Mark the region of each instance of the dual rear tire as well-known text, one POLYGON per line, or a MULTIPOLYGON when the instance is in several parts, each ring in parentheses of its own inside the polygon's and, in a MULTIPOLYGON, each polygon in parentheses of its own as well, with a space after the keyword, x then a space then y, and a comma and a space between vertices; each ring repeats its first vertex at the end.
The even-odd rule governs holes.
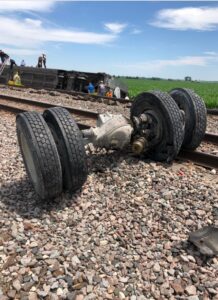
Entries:
POLYGON ((205 103, 193 90, 189 89, 182 88, 178 88, 170 91, 169 93, 176 103, 181 111, 183 112, 185 129, 184 127, 184 139, 182 144, 182 148, 190 150, 195 150, 200 144, 205 134, 207 121, 206 116, 207 113, 205 103))
POLYGON ((74 192, 81 188, 87 177, 87 166, 86 155, 82 137, 80 130, 68 111, 62 108, 57 107, 48 109, 44 112, 43 117, 40 113, 34 112, 27 112, 19 114, 16 120, 18 141, 26 170, 37 194, 43 199, 48 199, 56 197, 63 191, 74 192))
MULTIPOLYGON (((152 140, 148 141, 149 145, 146 150, 145 156, 157 161, 172 161, 178 154, 181 148, 185 149, 194 150, 199 146, 205 134, 206 128, 206 108, 204 102, 193 90, 180 88, 171 90, 169 93, 158 91, 145 92, 138 95, 133 102, 131 109, 131 119, 134 125, 134 118, 140 119, 140 118, 144 113, 148 116, 158 116, 152 119, 156 132, 159 132, 160 137, 158 142, 152 144, 152 140)), ((152 130, 152 126, 148 124, 147 129, 152 130)), ((138 129, 136 127, 136 135, 138 129)))
POLYGON ((16 120, 17 128, 17 133, 18 141, 26 170, 29 177, 33 185, 35 190, 39 196, 43 199, 52 198, 56 196, 61 193, 62 189, 62 176, 61 165, 57 149, 52 135, 43 117, 39 113, 35 112, 26 112, 18 115, 16 120))
MULTIPOLYGON (((148 124, 148 130, 153 131, 155 130, 154 138, 149 138, 149 145, 145 155, 153 160, 160 161, 165 161, 170 162, 176 157, 180 150, 183 141, 184 135, 183 125, 182 121, 182 117, 176 104, 174 100, 167 93, 159 91, 153 91, 149 92, 145 92, 137 96, 134 101, 131 108, 131 117, 132 121, 135 117, 139 118, 143 113, 152 118, 152 124, 148 124), (156 138, 157 134, 159 136, 158 141, 156 138)), ((140 134, 143 134, 143 130, 140 134)))

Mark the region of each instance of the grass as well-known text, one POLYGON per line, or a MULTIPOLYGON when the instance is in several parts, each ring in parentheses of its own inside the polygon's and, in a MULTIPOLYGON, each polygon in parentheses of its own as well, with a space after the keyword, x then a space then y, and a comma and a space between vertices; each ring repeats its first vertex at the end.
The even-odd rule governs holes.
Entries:
POLYGON ((153 90, 170 91, 171 89, 180 87, 189 88, 193 90, 204 100, 207 107, 208 108, 218 108, 218 83, 202 82, 175 81, 161 80, 138 79, 132 79, 120 78, 128 87, 129 95, 131 98, 144 91, 153 90))

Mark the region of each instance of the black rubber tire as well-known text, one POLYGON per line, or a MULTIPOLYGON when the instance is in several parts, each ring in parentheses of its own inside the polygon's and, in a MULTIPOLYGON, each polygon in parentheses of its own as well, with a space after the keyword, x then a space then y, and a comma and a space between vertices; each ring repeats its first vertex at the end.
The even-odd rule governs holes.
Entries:
POLYGON ((170 91, 169 93, 175 101, 181 110, 182 109, 185 113, 185 134, 183 143, 182 147, 186 149, 194 150, 199 146, 205 134, 207 121, 207 114, 206 107, 204 102, 194 91, 190 89, 181 88, 177 88, 170 91))
POLYGON ((83 140, 81 132, 78 127, 76 123, 69 112, 65 109, 60 107, 56 107, 45 110, 43 116, 51 131, 55 141, 60 156, 62 168, 63 182, 63 189, 68 191, 73 192, 81 188, 87 178, 88 171, 87 164, 87 159, 83 140))
POLYGON ((58 196, 62 191, 62 174, 61 165, 57 149, 52 135, 48 127, 41 114, 34 112, 26 112, 17 115, 16 122, 18 142, 19 144, 27 173, 34 187, 36 192, 40 197, 42 199, 49 199, 58 196))
POLYGON ((146 155, 150 158, 157 161, 163 161, 170 162, 176 157, 180 150, 183 141, 184 135, 184 130, 183 126, 182 117, 179 109, 175 102, 167 93, 159 91, 152 91, 148 92, 144 92, 135 97, 134 101, 131 107, 131 120, 134 116, 138 116, 144 112, 151 110, 158 114, 158 121, 161 125, 162 134, 162 138, 160 142, 154 148, 149 151, 146 155))

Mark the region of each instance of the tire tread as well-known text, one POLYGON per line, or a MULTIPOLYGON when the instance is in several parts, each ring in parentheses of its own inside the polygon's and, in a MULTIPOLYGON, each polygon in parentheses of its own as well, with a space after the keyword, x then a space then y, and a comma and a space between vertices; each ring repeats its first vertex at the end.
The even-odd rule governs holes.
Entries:
MULTIPOLYGON (((75 191, 81 188, 87 177, 87 162, 85 150, 83 142, 82 135, 76 123, 69 112, 65 108, 55 107, 54 108, 48 109, 44 112, 44 117, 47 122, 50 114, 54 115, 56 122, 60 123, 59 124, 59 128, 64 138, 65 147, 64 151, 66 151, 69 164, 68 166, 70 175, 70 186, 65 188, 70 191, 75 191)), ((57 123, 52 125, 57 126, 57 123)))
MULTIPOLYGON (((26 112, 18 115, 16 121, 21 123, 22 132, 25 136, 26 130, 30 130, 30 133, 34 138, 32 142, 34 146, 35 150, 31 149, 36 153, 33 155, 37 155, 43 180, 42 184, 44 185, 45 189, 44 195, 40 195, 41 198, 51 198, 56 196, 61 193, 62 189, 62 185, 61 166, 58 154, 55 143, 48 127, 40 113, 34 112, 26 112)), ((21 151, 23 157, 24 159, 24 153, 21 151)), ((27 171, 29 172, 26 166, 27 171)))

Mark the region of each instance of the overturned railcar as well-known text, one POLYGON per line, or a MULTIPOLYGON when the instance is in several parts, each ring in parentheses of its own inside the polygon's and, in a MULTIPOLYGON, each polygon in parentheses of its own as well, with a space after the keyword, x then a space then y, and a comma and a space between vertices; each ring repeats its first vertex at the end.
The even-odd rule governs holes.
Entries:
POLYGON ((97 88, 100 81, 103 81, 108 87, 113 89, 117 86, 119 86, 121 91, 121 97, 125 97, 128 91, 126 86, 116 78, 111 77, 109 74, 103 73, 96 73, 76 71, 69 71, 57 69, 49 69, 30 67, 17 67, 12 70, 10 70, 9 66, 6 66, 3 72, 0 77, 0 84, 6 84, 12 78, 15 71, 18 71, 21 77, 22 84, 27 87, 38 89, 52 89, 83 92, 87 92, 87 87, 90 81, 97 88))

